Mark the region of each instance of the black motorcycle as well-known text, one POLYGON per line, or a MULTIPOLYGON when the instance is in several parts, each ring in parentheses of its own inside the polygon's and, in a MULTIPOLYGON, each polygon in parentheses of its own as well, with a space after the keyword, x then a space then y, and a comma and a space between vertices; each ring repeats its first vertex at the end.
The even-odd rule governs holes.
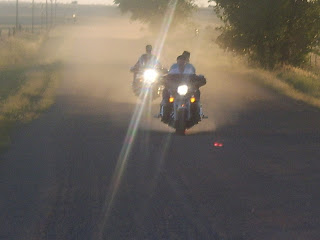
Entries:
POLYGON ((179 75, 181 74, 173 75, 168 74, 164 81, 165 88, 168 92, 168 99, 165 99, 166 103, 162 104, 160 112, 161 121, 175 129, 177 134, 181 135, 185 135, 185 131, 190 128, 199 123, 202 119, 207 117, 203 115, 202 108, 199 99, 200 95, 199 88, 206 84, 206 80, 203 76, 199 75, 179 75))

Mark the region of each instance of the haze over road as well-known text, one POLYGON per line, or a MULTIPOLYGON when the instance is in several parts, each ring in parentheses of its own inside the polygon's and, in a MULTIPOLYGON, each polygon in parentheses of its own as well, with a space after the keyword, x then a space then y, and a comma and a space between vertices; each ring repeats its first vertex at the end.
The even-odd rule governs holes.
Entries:
POLYGON ((151 117, 157 113, 160 101, 156 100, 142 114, 140 127, 130 148, 130 141, 124 141, 136 104, 140 104, 131 91, 131 76, 129 70, 143 51, 146 44, 156 42, 156 38, 141 31, 142 25, 130 24, 126 16, 91 20, 68 27, 62 27, 53 32, 47 47, 48 59, 61 59, 64 65, 61 84, 55 105, 35 121, 19 129, 14 133, 12 147, 0 157, 0 239, 84 239, 261 239, 300 239, 317 240, 320 235, 320 196, 319 191, 320 171, 320 114, 318 110, 287 98, 246 80, 245 75, 237 71, 237 62, 221 62, 226 59, 216 46, 209 46, 202 37, 185 41, 184 36, 170 36, 165 44, 161 60, 168 68, 183 50, 191 50, 191 59, 198 71, 207 77, 208 84, 202 88, 202 101, 209 118, 190 130, 185 137, 173 135, 173 130, 151 117), (224 148, 213 148, 214 141, 224 142, 224 148), (130 150, 127 159, 123 153, 126 149, 130 150))

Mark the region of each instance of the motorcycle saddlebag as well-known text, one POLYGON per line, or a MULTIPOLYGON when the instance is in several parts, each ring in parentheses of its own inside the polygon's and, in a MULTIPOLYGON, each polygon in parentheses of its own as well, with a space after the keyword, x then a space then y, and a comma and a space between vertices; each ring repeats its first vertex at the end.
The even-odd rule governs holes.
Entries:
POLYGON ((195 78, 195 85, 199 86, 197 87, 201 87, 205 85, 206 85, 206 78, 202 75, 197 75, 195 78))

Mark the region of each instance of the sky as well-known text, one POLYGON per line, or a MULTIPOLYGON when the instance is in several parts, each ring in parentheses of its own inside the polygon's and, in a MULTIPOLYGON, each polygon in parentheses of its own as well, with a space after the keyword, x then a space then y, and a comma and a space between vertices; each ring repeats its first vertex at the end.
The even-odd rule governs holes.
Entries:
MULTIPOLYGON (((79 4, 107 4, 105 5, 113 4, 113 0, 77 0, 79 4)), ((198 6, 202 7, 206 7, 210 4, 208 4, 208 0, 195 0, 195 3, 199 5, 198 6)), ((69 3, 74 0, 57 0, 57 2, 68 3, 69 3)), ((45 0, 35 0, 35 2, 42 2, 45 0)), ((31 3, 31 0, 22 0, 20 1, 26 2, 30 1, 31 3)), ((13 0, 7 0, 10 1, 15 1, 13 0)))
MULTIPOLYGON (((113 0, 78 0, 78 3, 81 4, 95 3, 98 4, 113 4, 113 0)), ((209 1, 207 0, 196 0, 196 3, 201 6, 204 7, 204 6, 208 6, 210 4, 206 3, 209 1)), ((67 2, 69 1, 61 0, 59 1, 63 2, 67 2)))

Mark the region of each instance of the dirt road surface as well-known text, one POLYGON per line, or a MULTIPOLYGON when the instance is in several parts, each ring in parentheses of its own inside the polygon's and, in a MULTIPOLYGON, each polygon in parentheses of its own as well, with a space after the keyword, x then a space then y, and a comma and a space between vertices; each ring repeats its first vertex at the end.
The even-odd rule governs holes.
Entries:
POLYGON ((64 239, 204 239, 317 240, 320 235, 320 173, 320 114, 318 110, 275 93, 247 80, 237 69, 237 62, 225 61, 223 53, 207 43, 200 37, 187 41, 173 36, 165 42, 161 59, 168 67, 183 50, 191 50, 191 60, 199 71, 207 77, 208 83, 202 90, 202 100, 205 111, 209 118, 187 132, 187 136, 176 136, 171 129, 151 117, 158 112, 159 99, 146 106, 140 117, 134 109, 143 107, 133 94, 130 86, 132 77, 128 71, 143 51, 146 44, 154 44, 157 39, 143 31, 141 25, 129 23, 128 19, 112 17, 59 28, 49 42, 48 60, 58 59, 63 62, 62 80, 54 106, 35 121, 18 129, 13 135, 11 148, 0 156, 0 239, 16 240, 27 239, 43 240, 64 239), (220 142, 225 145, 220 148, 214 147, 214 142, 220 142))

